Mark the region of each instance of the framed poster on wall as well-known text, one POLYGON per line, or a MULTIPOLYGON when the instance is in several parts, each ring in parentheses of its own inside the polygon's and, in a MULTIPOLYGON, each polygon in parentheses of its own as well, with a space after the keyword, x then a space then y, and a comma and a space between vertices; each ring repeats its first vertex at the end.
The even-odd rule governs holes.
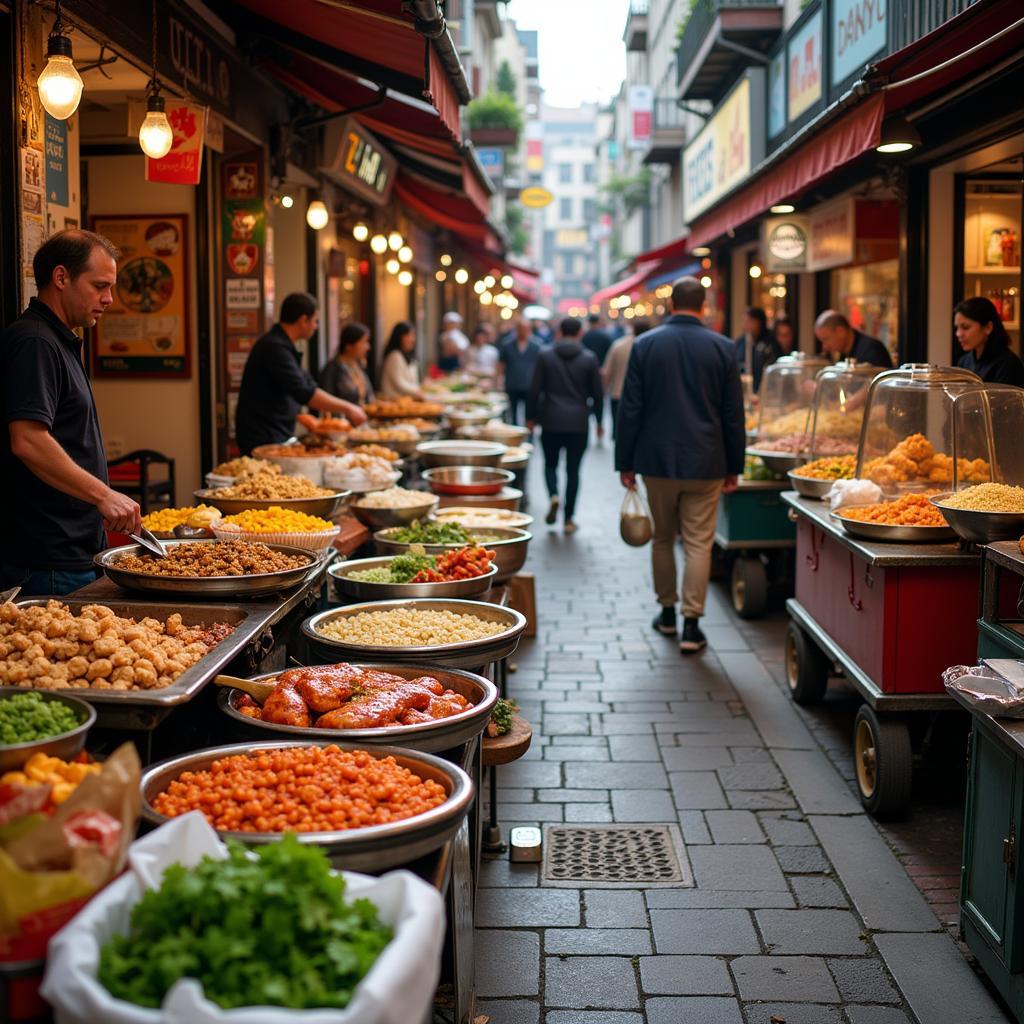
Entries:
POLYGON ((97 377, 186 379, 191 376, 188 244, 188 218, 186 214, 159 215, 98 215, 91 219, 91 229, 109 239, 121 250, 112 304, 92 330, 92 370, 97 377))

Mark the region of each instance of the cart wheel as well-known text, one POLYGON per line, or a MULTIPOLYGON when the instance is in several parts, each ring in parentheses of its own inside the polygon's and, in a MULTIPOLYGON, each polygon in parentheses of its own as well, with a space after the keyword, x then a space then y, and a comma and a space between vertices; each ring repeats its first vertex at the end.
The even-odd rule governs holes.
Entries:
POLYGON ((763 615, 766 607, 768 586, 766 568, 759 557, 740 556, 733 563, 731 577, 731 596, 734 609, 741 618, 754 619, 763 615))
POLYGON ((866 810, 879 820, 894 820, 904 817, 910 803, 912 780, 912 752, 909 731, 904 721, 897 717, 888 715, 879 717, 871 707, 865 704, 858 709, 854 726, 854 758, 860 799, 866 810))
POLYGON ((826 693, 831 666, 829 659, 798 625, 791 622, 787 629, 785 644, 785 661, 786 677, 792 699, 798 704, 807 705, 819 702, 826 693))

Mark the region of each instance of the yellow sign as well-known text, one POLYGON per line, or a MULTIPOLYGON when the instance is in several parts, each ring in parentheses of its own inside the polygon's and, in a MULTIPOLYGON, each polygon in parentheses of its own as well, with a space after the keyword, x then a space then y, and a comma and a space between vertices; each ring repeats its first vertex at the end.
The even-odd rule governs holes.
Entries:
POLYGON ((530 186, 522 190, 519 195, 519 199, 523 206, 530 208, 541 209, 551 204, 554 200, 553 194, 548 190, 540 186, 530 186))

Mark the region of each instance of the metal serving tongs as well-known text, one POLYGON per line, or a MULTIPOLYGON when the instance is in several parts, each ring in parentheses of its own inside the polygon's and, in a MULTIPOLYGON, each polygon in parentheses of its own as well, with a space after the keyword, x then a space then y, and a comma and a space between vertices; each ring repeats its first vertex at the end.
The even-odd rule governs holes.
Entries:
POLYGON ((14 600, 20 592, 22 586, 18 585, 0 593, 0 606, 14 600))
POLYGON ((167 550, 162 541, 158 538, 146 527, 142 526, 139 534, 129 534, 130 538, 152 553, 162 558, 166 558, 168 554, 167 550))

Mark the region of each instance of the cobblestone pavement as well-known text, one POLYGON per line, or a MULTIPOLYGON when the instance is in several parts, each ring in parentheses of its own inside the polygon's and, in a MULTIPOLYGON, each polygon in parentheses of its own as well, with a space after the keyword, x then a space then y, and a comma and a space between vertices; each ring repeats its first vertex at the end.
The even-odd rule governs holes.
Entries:
POLYGON ((698 657, 683 659, 673 641, 654 634, 649 549, 629 549, 618 538, 617 519, 621 496, 608 448, 590 448, 584 461, 578 533, 570 538, 538 521, 546 506, 538 464, 531 467, 535 537, 526 569, 536 573, 539 635, 519 648, 509 688, 535 732, 528 756, 499 770, 499 814, 504 832, 518 824, 585 823, 659 823, 679 827, 694 880, 691 886, 612 889, 545 885, 538 868, 498 858, 483 863, 476 913, 478 1010, 496 1024, 941 1024, 1007 1021, 943 925, 955 918, 960 812, 956 778, 915 794, 915 819, 882 833, 862 811, 850 785, 849 728, 857 703, 840 691, 812 713, 797 709, 780 687, 785 612, 778 609, 758 623, 740 623, 720 587, 712 586, 703 627, 711 646, 698 657))

